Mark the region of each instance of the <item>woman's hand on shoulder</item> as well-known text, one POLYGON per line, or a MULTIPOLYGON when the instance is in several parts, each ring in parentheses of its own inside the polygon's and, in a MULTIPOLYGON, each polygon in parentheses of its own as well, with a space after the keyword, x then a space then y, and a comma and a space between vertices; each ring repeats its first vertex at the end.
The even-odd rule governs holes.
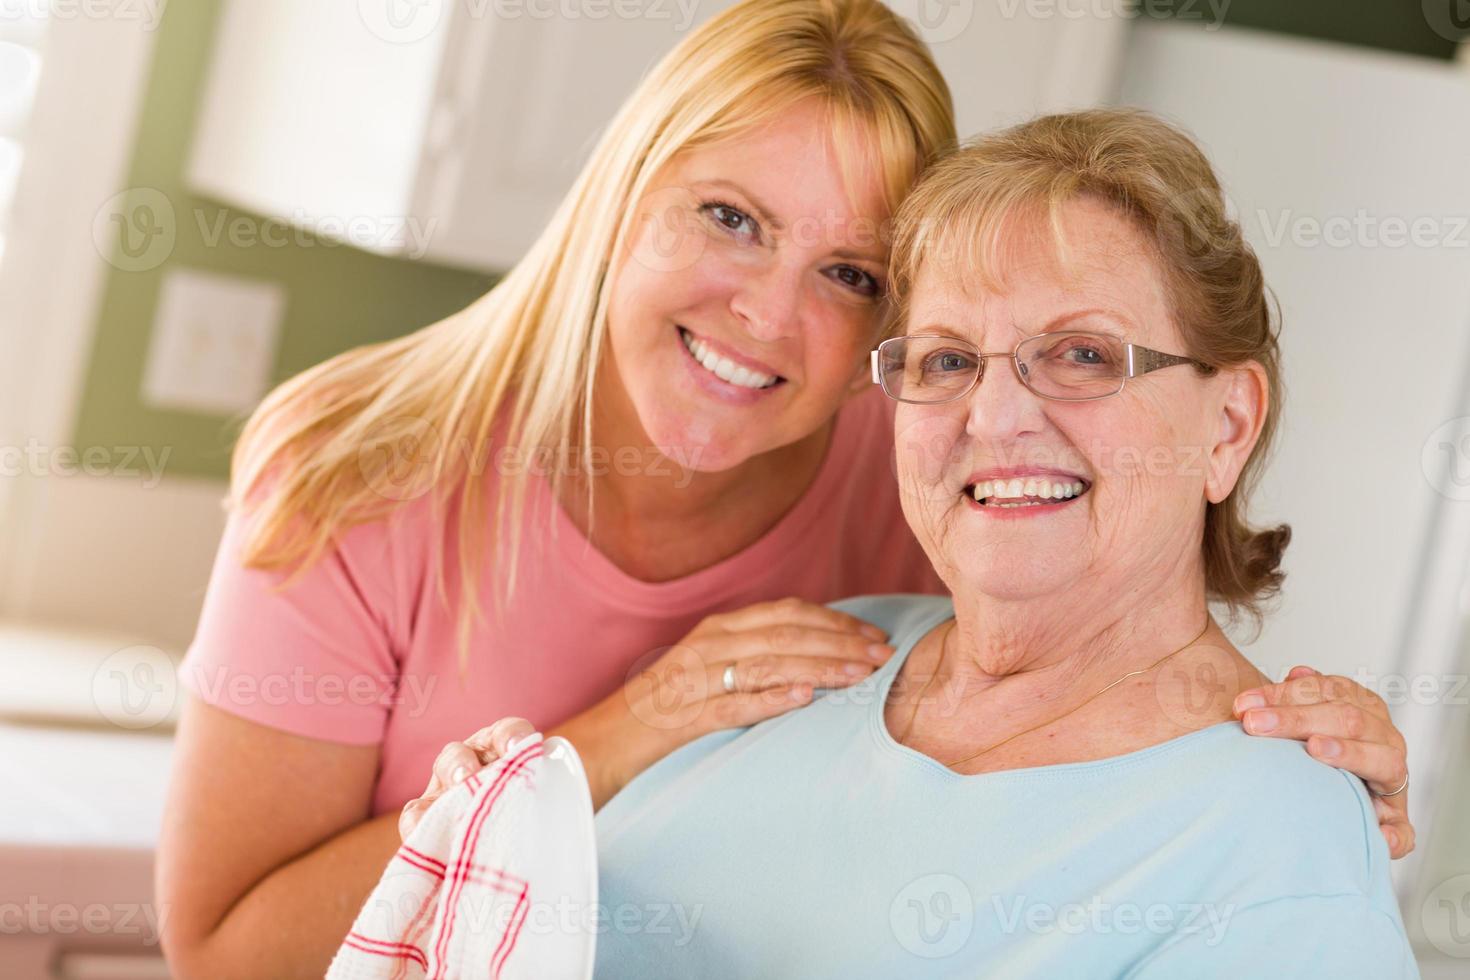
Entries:
POLYGON ((841 688, 863 681, 893 655, 884 632, 866 621, 819 604, 790 597, 707 616, 674 645, 629 672, 622 686, 596 705, 546 733, 564 737, 577 748, 589 776, 594 806, 598 808, 643 770, 690 741, 715 731, 746 727, 810 703, 815 688, 841 688))
POLYGON ((1402 858, 1414 849, 1415 831, 1408 818, 1407 792, 1394 792, 1406 786, 1407 760, 1405 740, 1391 719, 1387 705, 1380 696, 1348 678, 1336 675, 1322 675, 1308 666, 1295 666, 1282 682, 1240 692, 1234 700, 1234 712, 1248 734, 1304 740, 1309 753, 1322 762, 1352 772, 1364 781, 1371 793, 1381 829, 1394 859, 1402 858))
POLYGON ((674 740, 678 745, 712 731, 749 726, 811 701, 814 689, 846 687, 867 677, 893 655, 883 631, 861 619, 815 603, 791 598, 756 604, 735 611, 711 615, 653 663, 627 680, 624 693, 632 715, 645 727, 677 733, 674 740))
MULTIPOLYGON (((867 622, 825 606, 793 598, 762 603, 706 617, 682 639, 644 667, 631 671, 623 686, 597 704, 545 733, 566 738, 577 749, 588 775, 594 807, 599 808, 636 775, 676 749, 702 735, 726 729, 746 727, 809 703, 816 687, 843 688, 863 680, 893 655, 883 632, 867 622)), ((534 727, 527 719, 512 717, 495 722, 461 742, 451 742, 439 753, 423 796, 406 804, 398 826, 404 840, 442 793, 504 755, 512 740, 534 734, 534 727)))

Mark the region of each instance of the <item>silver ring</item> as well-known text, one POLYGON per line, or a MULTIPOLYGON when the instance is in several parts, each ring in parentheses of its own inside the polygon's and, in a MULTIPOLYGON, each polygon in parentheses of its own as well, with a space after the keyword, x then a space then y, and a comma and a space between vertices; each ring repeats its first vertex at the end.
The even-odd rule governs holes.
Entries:
POLYGON ((735 679, 735 665, 733 662, 728 664, 724 670, 722 677, 722 684, 723 688, 726 693, 735 693, 737 689, 735 679))
POLYGON ((1377 794, 1382 798, 1386 798, 1398 795, 1404 791, 1407 787, 1409 782, 1409 778, 1407 773, 1405 779, 1400 787, 1389 793, 1385 793, 1377 794))

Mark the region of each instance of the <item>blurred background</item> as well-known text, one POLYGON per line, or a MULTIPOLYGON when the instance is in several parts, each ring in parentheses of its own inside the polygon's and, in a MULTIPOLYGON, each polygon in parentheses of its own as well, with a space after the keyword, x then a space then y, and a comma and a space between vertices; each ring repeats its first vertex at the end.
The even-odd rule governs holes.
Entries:
MULTIPOLYGON (((0 0, 0 788, 0 979, 164 977, 149 876, 180 690, 172 670, 189 643, 220 533, 230 448, 244 418, 272 385, 339 351, 410 332, 465 306, 516 261, 568 186, 593 137, 648 65, 725 0, 0 0)), ((1448 0, 893 0, 929 40, 954 92, 963 135, 1017 121, 1039 111, 1119 102, 1152 108, 1193 131, 1213 158, 1283 307, 1287 399, 1283 437, 1254 516, 1294 526, 1282 605, 1247 651, 1273 677, 1299 661, 1356 678, 1385 696, 1409 742, 1417 852, 1394 866, 1404 917, 1427 977, 1470 977, 1470 371, 1470 1, 1448 0)))

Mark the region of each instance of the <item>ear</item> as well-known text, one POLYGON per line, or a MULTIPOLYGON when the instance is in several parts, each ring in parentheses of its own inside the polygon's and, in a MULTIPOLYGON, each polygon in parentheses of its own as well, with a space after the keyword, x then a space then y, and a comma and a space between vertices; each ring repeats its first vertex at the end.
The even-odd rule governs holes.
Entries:
POLYGON ((1260 436, 1269 408, 1269 387, 1265 370, 1259 363, 1251 361, 1241 366, 1222 370, 1225 387, 1223 401, 1219 411, 1217 441, 1209 450, 1205 489, 1207 499, 1212 503, 1222 502, 1233 490, 1248 459, 1260 436))

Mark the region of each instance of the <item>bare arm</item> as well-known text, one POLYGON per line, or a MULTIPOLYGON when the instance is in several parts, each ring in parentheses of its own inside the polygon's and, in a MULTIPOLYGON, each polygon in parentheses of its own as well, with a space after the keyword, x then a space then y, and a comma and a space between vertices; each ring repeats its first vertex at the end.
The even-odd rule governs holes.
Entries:
POLYGON ((369 818, 379 754, 377 746, 353 746, 296 736, 253 723, 191 698, 181 720, 155 875, 164 950, 178 980, 248 978, 320 978, 399 843, 396 813, 369 818))
MULTIPOLYGON (((296 736, 247 721, 190 698, 181 721, 156 870, 156 893, 162 905, 164 949, 178 980, 321 977, 400 842, 398 812, 369 819, 380 750, 296 736)), ((782 600, 708 617, 672 651, 608 698, 552 730, 573 742, 586 763, 597 808, 631 778, 673 749, 706 732, 748 725, 809 702, 813 686, 844 686, 861 680, 893 653, 874 628, 840 612, 797 600, 782 600), (727 668, 734 672, 735 691, 722 687, 727 668)), ((416 814, 426 809, 462 760, 473 771, 485 763, 469 748, 453 742, 435 763, 446 779, 409 807, 416 814)))

